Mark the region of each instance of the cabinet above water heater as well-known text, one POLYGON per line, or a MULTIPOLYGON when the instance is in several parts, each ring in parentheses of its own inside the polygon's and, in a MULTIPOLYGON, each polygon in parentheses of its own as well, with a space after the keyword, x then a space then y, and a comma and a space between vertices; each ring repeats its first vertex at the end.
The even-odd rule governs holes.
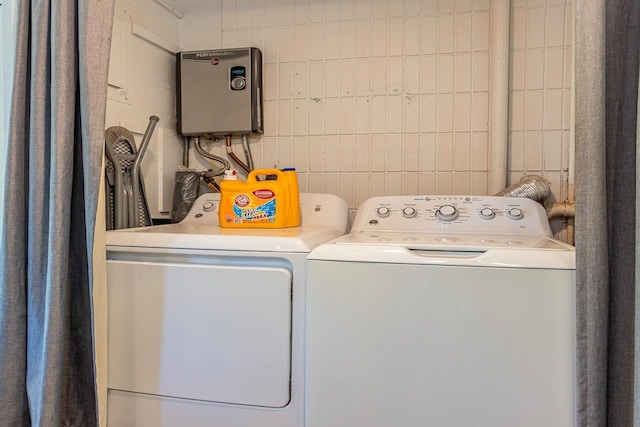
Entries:
POLYGON ((247 134, 263 133, 262 88, 262 52, 257 48, 226 49, 182 52, 177 53, 177 107, 178 131, 185 136, 247 134))

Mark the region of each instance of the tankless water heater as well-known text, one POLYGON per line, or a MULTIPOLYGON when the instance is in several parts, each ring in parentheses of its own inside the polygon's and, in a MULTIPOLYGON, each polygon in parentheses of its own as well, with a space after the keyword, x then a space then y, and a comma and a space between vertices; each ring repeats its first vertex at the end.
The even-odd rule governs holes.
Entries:
POLYGON ((182 52, 177 53, 177 107, 178 131, 186 136, 263 133, 262 92, 262 52, 257 48, 228 49, 182 52))

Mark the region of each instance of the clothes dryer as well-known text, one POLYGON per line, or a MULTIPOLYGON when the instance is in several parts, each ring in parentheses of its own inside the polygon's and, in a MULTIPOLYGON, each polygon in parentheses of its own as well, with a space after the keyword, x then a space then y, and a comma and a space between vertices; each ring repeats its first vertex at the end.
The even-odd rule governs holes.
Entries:
POLYGON ((537 427, 544 426, 567 427, 576 426, 575 323, 575 253, 573 247, 553 239, 544 209, 533 200, 501 197, 453 196, 399 196, 370 198, 359 207, 351 232, 313 250, 308 258, 306 383, 307 391, 306 427, 429 427, 537 427))
POLYGON ((312 248, 345 233, 347 225, 347 204, 336 196, 320 194, 301 194, 301 227, 279 229, 226 229, 218 227, 219 194, 205 194, 197 199, 188 215, 181 223, 107 232, 108 314, 108 425, 146 427, 220 426, 233 427, 301 427, 304 422, 304 343, 305 259, 312 248))

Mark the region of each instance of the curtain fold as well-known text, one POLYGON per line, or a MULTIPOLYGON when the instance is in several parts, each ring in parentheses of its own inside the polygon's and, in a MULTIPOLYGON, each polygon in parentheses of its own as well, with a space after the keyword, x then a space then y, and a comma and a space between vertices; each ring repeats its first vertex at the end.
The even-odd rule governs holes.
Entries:
MULTIPOLYGON (((640 108, 638 108, 636 115, 636 148, 635 165, 636 169, 635 182, 635 199, 640 200, 640 170, 640 108)), ((634 369, 633 416, 633 426, 640 426, 640 369, 634 369)), ((634 303, 635 307, 640 307, 640 286, 636 285, 640 283, 640 248, 636 245, 634 269, 635 267, 634 282, 636 283, 634 299, 634 303)), ((640 339, 634 339, 634 367, 640 367, 640 339)), ((635 235, 640 237, 640 209, 636 209, 635 216, 635 235)), ((640 331, 640 310, 635 309, 635 331, 640 331)), ((637 99, 640 99, 640 81, 638 81, 638 88, 637 99)))
POLYGON ((576 159, 575 195, 576 201, 575 236, 577 264, 576 278, 577 344, 578 426, 606 426, 606 390, 608 299, 608 260, 605 191, 605 122, 604 118, 605 86, 604 58, 605 54, 605 0, 576 3, 575 66, 576 115, 575 119, 576 159), (581 215, 587 211, 590 215, 581 215))
POLYGON ((3 233, 0 237, 0 426, 97 426, 91 287, 93 238, 102 153, 109 51, 113 13, 113 0, 44 0, 18 2, 17 13, 15 79, 12 93, 3 218, 3 233))
POLYGON ((636 167, 638 120, 639 36, 640 8, 637 2, 622 0, 595 0, 587 2, 576 1, 576 227, 578 354, 578 421, 580 426, 632 426, 638 410, 635 388, 637 333, 637 282, 636 277, 638 245, 636 230, 639 199, 636 195, 636 167))
POLYGON ((635 324, 635 255, 636 247, 635 218, 638 201, 635 196, 635 165, 637 118, 637 105, 640 34, 637 27, 640 22, 638 2, 617 1, 607 1, 606 18, 606 106, 605 110, 607 174, 607 194, 609 238, 610 303, 608 383, 608 426, 631 426, 633 421, 634 405, 633 393, 635 364, 634 360, 635 324))

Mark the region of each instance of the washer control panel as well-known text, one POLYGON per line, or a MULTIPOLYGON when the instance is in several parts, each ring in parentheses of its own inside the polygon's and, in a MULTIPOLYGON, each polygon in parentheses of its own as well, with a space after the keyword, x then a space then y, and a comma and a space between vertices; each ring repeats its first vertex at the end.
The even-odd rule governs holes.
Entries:
POLYGON ((551 235, 549 224, 545 210, 542 205, 530 199, 493 196, 383 196, 367 199, 358 209, 351 231, 360 231, 371 230, 431 232, 445 230, 453 232, 502 233, 518 233, 551 235))

